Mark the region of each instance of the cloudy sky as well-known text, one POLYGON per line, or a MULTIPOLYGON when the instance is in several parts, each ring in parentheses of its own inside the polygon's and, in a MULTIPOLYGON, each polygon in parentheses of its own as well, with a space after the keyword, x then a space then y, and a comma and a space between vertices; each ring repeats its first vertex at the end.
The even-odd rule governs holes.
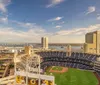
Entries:
POLYGON ((49 40, 49 42, 60 43, 83 43, 85 39, 85 34, 92 31, 99 30, 100 28, 100 0, 0 0, 0 42, 40 42, 40 40, 42 36, 48 36, 49 40))

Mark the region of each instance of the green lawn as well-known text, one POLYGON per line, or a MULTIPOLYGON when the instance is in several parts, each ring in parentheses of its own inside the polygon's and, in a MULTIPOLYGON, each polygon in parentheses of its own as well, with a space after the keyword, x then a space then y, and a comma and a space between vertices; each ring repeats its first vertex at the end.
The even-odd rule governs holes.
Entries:
POLYGON ((57 66, 55 66, 51 69, 54 70, 60 71, 64 68, 57 66))
MULTIPOLYGON (((52 73, 55 77, 55 83, 58 85, 98 85, 98 81, 94 74, 92 72, 80 70, 69 68, 68 72, 61 74, 63 73, 52 73)), ((49 75, 50 74, 49 71, 50 68, 48 68, 46 73, 49 75)))

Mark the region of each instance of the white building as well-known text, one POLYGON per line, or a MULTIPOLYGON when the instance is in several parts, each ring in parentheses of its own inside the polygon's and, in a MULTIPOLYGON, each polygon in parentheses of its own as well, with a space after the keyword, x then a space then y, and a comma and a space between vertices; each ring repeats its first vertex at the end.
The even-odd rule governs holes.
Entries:
POLYGON ((41 40, 42 48, 44 49, 48 49, 48 37, 42 37, 41 40))

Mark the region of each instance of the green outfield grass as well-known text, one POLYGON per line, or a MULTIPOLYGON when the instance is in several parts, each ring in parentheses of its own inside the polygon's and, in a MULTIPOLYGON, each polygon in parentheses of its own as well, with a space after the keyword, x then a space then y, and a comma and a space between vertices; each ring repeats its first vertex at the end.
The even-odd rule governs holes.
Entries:
MULTIPOLYGON (((58 85, 98 85, 98 81, 94 74, 92 72, 80 70, 71 68, 69 68, 68 72, 62 73, 53 73, 51 74, 55 76, 55 83, 58 85)), ((50 73, 49 72, 50 68, 48 68, 46 72, 49 76, 50 73)))
POLYGON ((57 66, 55 66, 51 69, 54 70, 60 71, 64 68, 57 66))

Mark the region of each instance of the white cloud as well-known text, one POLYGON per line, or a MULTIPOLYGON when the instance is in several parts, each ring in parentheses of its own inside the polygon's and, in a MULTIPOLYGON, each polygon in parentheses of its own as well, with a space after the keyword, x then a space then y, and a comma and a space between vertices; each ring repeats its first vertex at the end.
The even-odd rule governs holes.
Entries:
POLYGON ((5 12, 7 11, 5 5, 2 3, 0 3, 0 11, 5 12))
POLYGON ((86 15, 91 13, 95 12, 96 8, 95 6, 92 6, 88 7, 88 9, 86 15))
POLYGON ((100 20, 100 16, 98 16, 97 19, 100 20))
MULTIPOLYGON (((15 21, 11 21, 11 22, 16 24, 22 27, 28 28, 32 28, 37 27, 36 23, 32 23, 26 22, 27 23, 23 22, 15 21)), ((40 28, 39 25, 38 27, 40 28)))
MULTIPOLYGON (((46 29, 44 29, 40 26, 35 23, 31 23, 27 22, 27 23, 15 21, 9 21, 9 24, 13 24, 15 27, 12 26, 12 27, 3 26, 3 28, 1 24, 0 26, 0 42, 39 42, 39 41, 43 35, 44 36, 48 34, 47 33, 45 30, 46 29), (17 28, 19 29, 16 29, 17 28)), ((0 22, 3 22, 4 20, 4 22, 8 19, 6 18, 2 18, 1 20, 0 18, 0 22)))
POLYGON ((95 24, 97 25, 92 25, 86 28, 76 28, 69 30, 63 30, 56 32, 56 35, 78 35, 76 34, 80 35, 79 34, 81 35, 91 31, 94 31, 100 29, 100 24, 95 24))
POLYGON ((85 41, 84 35, 78 36, 66 36, 57 35, 53 36, 50 36, 49 38, 49 42, 52 43, 84 43, 85 41))
POLYGON ((9 26, 9 28, 5 27, 6 28, 0 27, 0 41, 5 42, 39 42, 42 36, 44 36, 46 34, 43 30, 42 32, 40 28, 40 31, 38 28, 37 30, 33 29, 29 29, 28 31, 14 30, 14 28, 10 28, 9 26))
POLYGON ((22 22, 14 21, 10 21, 15 24, 19 27, 22 28, 23 27, 25 29, 30 31, 31 32, 35 31, 35 33, 41 33, 39 32, 43 33, 46 31, 40 26, 35 23, 31 23, 27 22, 28 23, 22 22))
POLYGON ((58 17, 56 18, 54 19, 56 20, 60 20, 64 17, 58 17))
POLYGON ((8 12, 7 7, 11 2, 11 0, 0 0, 0 16, 1 14, 0 19, 0 23, 8 23, 8 12))
POLYGON ((56 25, 58 26, 54 27, 60 29, 62 26, 56 25))
MULTIPOLYGON (((48 32, 40 26, 39 26, 36 24, 35 23, 33 27, 35 28, 30 28, 25 31, 26 30, 21 30, 21 26, 24 26, 21 24, 19 24, 20 28, 20 30, 10 27, 1 27, 0 25, 0 42, 39 42, 41 41, 41 37, 43 36, 47 36, 49 38, 49 42, 58 43, 56 42, 63 43, 84 43, 85 35, 85 33, 92 31, 94 31, 100 29, 100 24, 97 24, 89 26, 85 28, 74 28, 70 30, 62 30, 55 32, 48 32)), ((29 28, 26 26, 32 27, 30 26, 34 24, 27 22, 29 23, 22 23, 26 25, 23 25, 27 27, 25 28, 29 28)), ((21 23, 23 22, 18 22, 21 23)))
POLYGON ((66 0, 50 0, 50 4, 46 5, 46 8, 53 7, 56 5, 57 5, 65 1, 66 0))
POLYGON ((7 23, 8 22, 8 18, 6 17, 1 17, 0 19, 0 23, 7 23))
POLYGON ((20 31, 16 30, 13 28, 8 27, 4 28, 0 27, 0 42, 34 42, 32 43, 36 42, 40 42, 41 41, 41 37, 44 36, 48 36, 49 40, 49 42, 58 43, 56 42, 62 43, 69 42, 79 42, 79 43, 84 41, 84 40, 83 36, 79 36, 77 41, 75 40, 78 38, 73 36, 73 37, 68 36, 54 35, 52 33, 42 32, 37 30, 37 31, 33 29, 29 29, 28 31, 20 31))
POLYGON ((100 14, 96 14, 99 16, 100 16, 100 14))
POLYGON ((11 2, 11 0, 0 0, 0 11, 4 13, 8 12, 7 11, 7 8, 6 8, 11 2))
POLYGON ((64 17, 58 17, 50 19, 47 21, 58 21, 62 19, 64 17))
POLYGON ((66 22, 63 21, 59 24, 64 24, 66 22))

